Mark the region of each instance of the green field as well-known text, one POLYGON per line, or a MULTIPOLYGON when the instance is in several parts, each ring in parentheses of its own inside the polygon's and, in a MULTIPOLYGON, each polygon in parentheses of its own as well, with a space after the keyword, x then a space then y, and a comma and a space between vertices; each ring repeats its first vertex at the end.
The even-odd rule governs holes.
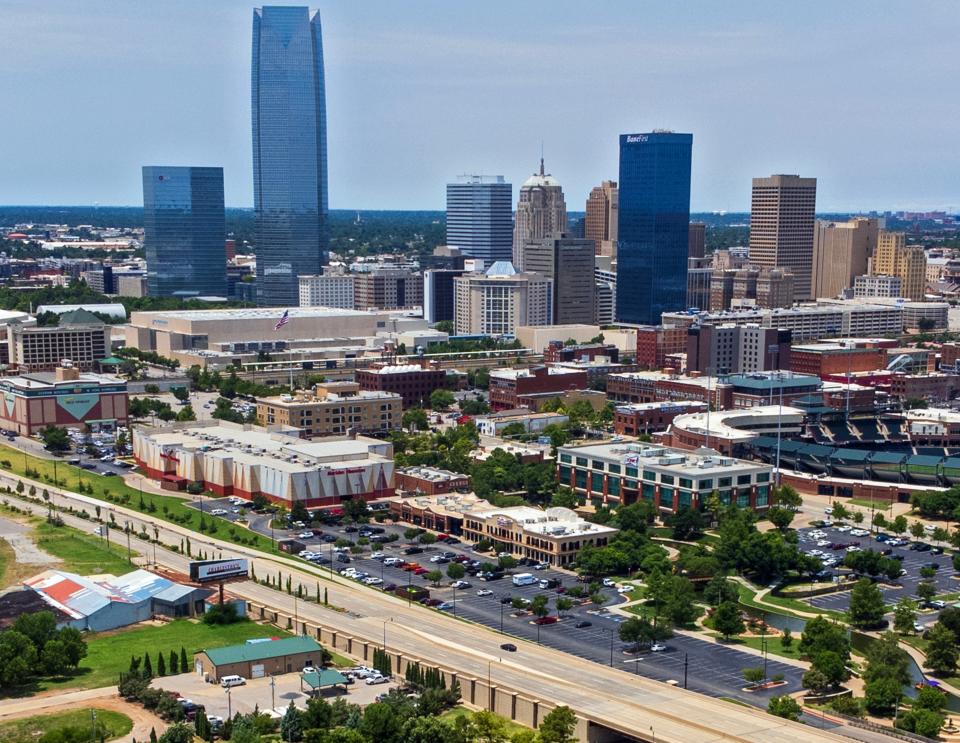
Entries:
MULTIPOLYGON (((58 460, 55 468, 52 460, 38 458, 4 445, 0 445, 0 466, 16 475, 25 476, 26 466, 39 472, 39 476, 34 475, 33 479, 53 485, 55 471, 61 487, 78 490, 80 484, 92 486, 93 492, 85 492, 88 496, 148 514, 151 519, 159 519, 184 526, 195 531, 206 533, 226 541, 247 545, 264 552, 278 554, 271 540, 241 527, 234 526, 230 522, 187 507, 185 498, 154 494, 130 487, 119 477, 103 477, 58 460), (212 524, 217 531, 209 531, 212 524), (201 519, 205 528, 201 529, 201 519)), ((114 529, 113 534, 118 535, 119 531, 114 529)))
MULTIPOLYGON (((459 706, 445 712, 441 715, 442 719, 452 722, 459 718, 464 718, 471 719, 475 712, 460 706, 459 706)), ((511 737, 517 733, 526 730, 530 729, 504 717, 500 716, 504 723, 507 735, 511 737)))
POLYGON ((0 741, 7 743, 34 743, 45 733, 65 727, 77 727, 87 731, 88 736, 92 731, 92 711, 96 711, 96 722, 106 730, 108 741, 130 733, 133 726, 131 719, 125 715, 114 711, 95 708, 93 709, 81 709, 23 718, 0 724, 0 741))
MULTIPOLYGON (((799 659, 800 655, 797 648, 800 640, 799 635, 794 635, 790 648, 783 647, 780 636, 771 636, 766 638, 766 646, 768 654, 781 656, 794 659, 799 659)), ((720 641, 725 645, 734 647, 739 645, 749 647, 758 650, 762 650, 762 639, 758 636, 741 636, 727 641, 720 641)), ((720 636, 715 632, 711 632, 710 635, 720 639, 720 636)))
MULTIPOLYGON (((764 602, 784 611, 783 613, 810 618, 809 616, 803 616, 803 612, 810 615, 821 614, 829 618, 844 622, 846 621, 846 614, 839 612, 818 608, 796 599, 775 596, 769 593, 763 597, 764 602)), ((752 590, 741 584, 738 584, 740 595, 740 604, 758 609, 762 611, 773 611, 771 607, 758 602, 754 598, 756 591, 752 590)))
POLYGON ((149 652, 155 672, 157 665, 157 653, 162 651, 166 657, 172 649, 179 653, 181 646, 185 648, 190 664, 195 651, 241 643, 248 639, 275 636, 290 636, 277 628, 246 621, 230 625, 210 626, 192 620, 180 619, 166 624, 154 626, 139 626, 129 629, 91 635, 88 640, 88 655, 81 661, 78 673, 63 679, 40 681, 37 690, 54 689, 74 689, 97 688, 116 684, 120 673, 129 670, 131 656, 139 656, 149 652))
POLYGON ((62 561, 62 569, 84 575, 92 575, 106 573, 122 575, 136 568, 127 560, 127 548, 112 542, 109 547, 103 539, 70 527, 57 527, 42 521, 34 530, 34 540, 39 547, 62 561))

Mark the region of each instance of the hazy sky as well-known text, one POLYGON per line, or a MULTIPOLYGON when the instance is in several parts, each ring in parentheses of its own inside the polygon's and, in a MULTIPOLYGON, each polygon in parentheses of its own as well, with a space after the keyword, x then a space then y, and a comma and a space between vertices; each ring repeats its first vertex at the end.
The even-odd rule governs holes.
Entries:
MULTIPOLYGON (((564 186, 569 210, 581 210, 590 186, 617 175, 617 134, 664 128, 693 133, 693 210, 748 210, 751 176, 782 172, 819 177, 818 211, 960 207, 960 99, 955 92, 960 75, 960 5, 955 0, 755 2, 600 0, 337 0, 321 5, 326 67, 331 208, 442 209, 446 181, 463 172, 503 173, 516 187, 536 168, 542 139, 548 168, 564 186)), ((237 0, 0 0, 0 204, 142 204, 140 168, 143 164, 223 165, 228 206, 252 206, 250 111, 251 4, 237 0)))

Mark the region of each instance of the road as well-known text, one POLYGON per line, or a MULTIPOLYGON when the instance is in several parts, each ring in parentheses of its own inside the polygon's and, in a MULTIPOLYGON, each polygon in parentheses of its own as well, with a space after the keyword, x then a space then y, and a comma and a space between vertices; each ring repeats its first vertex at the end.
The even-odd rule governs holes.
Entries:
MULTIPOLYGON (((222 553, 249 556, 259 576, 280 569, 308 587, 325 578, 330 603, 342 611, 307 602, 250 581, 231 584, 231 593, 250 600, 260 602, 377 644, 386 636, 387 646, 428 663, 456 669, 462 674, 489 678, 498 686, 520 690, 544 700, 573 707, 581 717, 635 739, 680 742, 717 740, 763 742, 781 738, 799 743, 842 740, 837 734, 770 716, 764 712, 670 686, 524 640, 516 640, 519 650, 516 654, 500 651, 501 635, 486 628, 457 620, 343 579, 324 570, 282 557, 270 557, 160 521, 155 522, 132 510, 69 492, 50 490, 54 504, 90 510, 98 504, 107 518, 112 511, 120 524, 130 520, 135 527, 156 525, 162 543, 175 544, 188 535, 196 548, 210 546, 222 553)), ((188 558, 158 546, 154 554, 158 564, 185 573, 188 558)), ((68 516, 70 525, 91 529, 91 522, 68 516)), ((0 484, 11 484, 16 478, 0 474, 0 484)), ((859 731, 842 728, 860 738, 859 731)), ((146 558, 154 557, 150 548, 146 558)))

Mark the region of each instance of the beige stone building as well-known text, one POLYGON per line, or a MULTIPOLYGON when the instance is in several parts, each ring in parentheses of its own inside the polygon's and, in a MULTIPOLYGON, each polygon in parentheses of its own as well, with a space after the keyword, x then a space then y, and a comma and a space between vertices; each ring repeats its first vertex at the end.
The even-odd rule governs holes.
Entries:
POLYGON ((423 275, 407 269, 395 268, 379 268, 369 272, 362 272, 354 274, 354 309, 361 310, 407 309, 423 306, 423 275))
POLYGON ((524 264, 524 247, 529 242, 535 242, 553 234, 567 230, 567 214, 562 187, 553 176, 544 172, 544 163, 541 157, 539 173, 533 175, 522 184, 519 192, 513 236, 513 264, 519 271, 528 270, 524 264))
POLYGON ((484 273, 465 274, 454 279, 455 317, 456 334, 481 334, 497 336, 516 333, 517 327, 529 325, 551 325, 553 321, 553 281, 549 278, 538 274, 518 273, 508 262, 497 262, 484 273))
POLYGON ((337 273, 328 273, 320 275, 302 275, 298 277, 299 289, 299 307, 332 307, 348 309, 353 309, 355 303, 354 278, 353 274, 337 273))
POLYGON ((876 249, 879 231, 880 219, 858 217, 846 222, 817 221, 815 226, 812 277, 812 298, 834 298, 853 286, 855 278, 866 273, 869 259, 876 249))
POLYGON ((402 414, 402 397, 395 393, 362 391, 356 382, 327 382, 316 385, 313 391, 257 399, 257 423, 262 426, 282 425, 302 429, 306 438, 344 434, 351 431, 362 433, 378 433, 401 428, 402 414))
POLYGON ((82 309, 77 309, 60 316, 58 326, 21 325, 17 323, 7 324, 7 339, 9 363, 22 372, 52 371, 58 367, 63 360, 69 360, 74 368, 84 371, 98 371, 100 361, 110 356, 110 327, 92 313, 82 309))
POLYGON ((616 244, 618 237, 618 211, 619 195, 617 182, 607 180, 591 190, 586 203, 585 224, 585 238, 594 241, 596 255, 616 256, 616 244))
POLYGON ((924 297, 926 285, 926 257, 921 246, 906 246, 905 233, 880 231, 877 248, 870 263, 870 275, 893 276, 900 278, 903 297, 915 301, 921 301, 924 297))
POLYGON ((751 264, 768 268, 788 268, 794 275, 794 300, 807 300, 811 295, 816 192, 816 179, 790 175, 773 175, 766 178, 753 178, 749 254, 751 264))
POLYGON ((562 233, 556 233, 535 241, 528 241, 523 247, 523 264, 528 272, 541 274, 553 281, 553 321, 558 324, 591 324, 595 322, 595 301, 596 285, 594 277, 594 243, 589 240, 570 237, 562 233))
POLYGON ((756 305, 760 308, 765 309, 786 308, 792 306, 795 289, 794 275, 788 270, 781 268, 763 269, 757 279, 756 292, 756 305))

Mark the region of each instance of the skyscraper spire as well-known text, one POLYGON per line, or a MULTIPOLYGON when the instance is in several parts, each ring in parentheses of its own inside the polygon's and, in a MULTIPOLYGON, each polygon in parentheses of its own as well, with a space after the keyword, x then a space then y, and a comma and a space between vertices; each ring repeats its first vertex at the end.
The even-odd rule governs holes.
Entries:
POLYGON ((541 151, 540 166, 540 170, 539 175, 543 177, 545 173, 544 170, 544 159, 543 146, 543 142, 541 139, 541 151))

